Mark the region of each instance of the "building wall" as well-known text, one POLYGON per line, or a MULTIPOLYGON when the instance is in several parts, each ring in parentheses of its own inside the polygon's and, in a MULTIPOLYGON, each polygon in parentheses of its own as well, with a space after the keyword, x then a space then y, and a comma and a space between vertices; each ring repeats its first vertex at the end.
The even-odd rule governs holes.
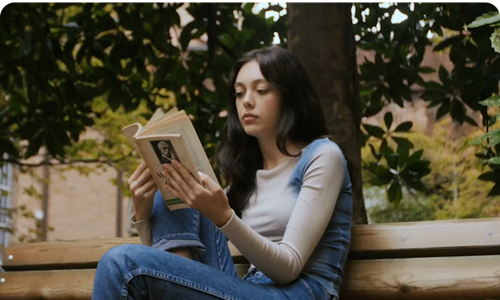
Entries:
MULTIPOLYGON (((52 227, 53 231, 47 231, 47 241, 98 238, 110 238, 116 236, 117 200, 117 187, 110 182, 117 177, 116 169, 110 168, 101 172, 87 176, 82 176, 75 170, 66 171, 61 175, 53 167, 50 172, 48 222, 48 226, 52 227)), ((13 207, 24 205, 36 216, 42 212, 42 200, 27 195, 24 190, 32 185, 41 192, 43 183, 29 175, 17 173, 17 183, 13 197, 13 207)), ((19 237, 28 234, 31 238, 35 235, 29 234, 29 229, 34 229, 36 224, 34 219, 22 216, 22 212, 14 215, 14 225, 15 232, 11 236, 10 243, 18 242, 19 237)), ((122 198, 122 218, 121 227, 123 236, 127 236, 127 214, 129 207, 129 198, 122 198)), ((35 171, 37 175, 42 176, 42 167, 38 167, 35 171)))

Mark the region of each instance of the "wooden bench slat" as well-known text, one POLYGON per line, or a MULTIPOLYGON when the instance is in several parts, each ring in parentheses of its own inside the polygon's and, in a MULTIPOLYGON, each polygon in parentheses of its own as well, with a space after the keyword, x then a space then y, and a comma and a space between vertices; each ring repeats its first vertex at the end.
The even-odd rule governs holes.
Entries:
MULTIPOLYGON (((500 293, 500 255, 487 256, 428 258, 359 260, 349 261, 346 267, 345 283, 341 291, 341 300, 365 299, 462 299, 497 298, 500 293), (411 273, 404 270, 415 270, 411 273)), ((4 283, 0 285, 0 298, 16 300, 25 298, 36 299, 91 299, 91 294, 95 270, 81 270, 39 271, 12 272, 2 273, 0 277, 5 279, 4 283)))
POLYGON ((91 299, 95 269, 84 269, 82 270, 39 271, 14 272, 0 273, 0 277, 5 279, 4 283, 0 284, 0 298, 5 300, 38 299, 65 300, 73 299, 76 300, 87 300, 91 299))
MULTIPOLYGON (((113 247, 123 244, 140 244, 139 237, 132 237, 130 238, 122 238, 100 239, 52 242, 29 243, 15 244, 6 249, 4 256, 4 263, 3 268, 8 271, 25 270, 71 269, 90 268, 95 268, 99 260, 105 252, 113 247)), ((233 244, 229 243, 230 250, 235 263, 244 263, 246 260, 233 244)))
POLYGON ((350 250, 350 258, 382 258, 448 256, 500 254, 500 218, 485 218, 483 219, 472 219, 450 220, 407 222, 379 224, 359 225, 353 226, 350 250))
POLYGON ((115 246, 125 243, 140 244, 140 240, 136 237, 124 238, 102 239, 85 240, 50 242, 30 243, 14 244, 7 248, 4 255, 4 262, 3 266, 5 270, 20 270, 27 269, 36 270, 54 268, 66 269, 69 268, 95 268, 99 259, 106 251, 115 246))
MULTIPOLYGON (((353 226, 350 259, 416 257, 475 255, 485 255, 500 254, 500 218, 493 219, 476 219, 380 224, 362 225, 353 226)), ((86 268, 95 267, 98 261, 107 250, 115 246, 126 243, 141 243, 137 237, 127 238, 97 239, 57 242, 48 242, 28 244, 12 244, 5 252, 4 266, 6 270, 69 268, 86 268), (8 259, 11 254, 13 259, 8 259)), ((246 261, 239 251, 230 244, 231 252, 236 263, 241 263, 246 261)))
POLYGON ((341 289, 341 299, 489 299, 498 298, 500 294, 500 255, 486 255, 482 256, 440 257, 393 259, 359 260, 352 260, 347 262, 344 278, 344 284, 341 289))

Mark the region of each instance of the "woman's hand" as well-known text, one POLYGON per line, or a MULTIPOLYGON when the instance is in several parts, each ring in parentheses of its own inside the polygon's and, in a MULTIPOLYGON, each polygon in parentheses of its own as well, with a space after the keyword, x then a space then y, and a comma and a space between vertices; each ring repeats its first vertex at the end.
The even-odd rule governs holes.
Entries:
POLYGON ((204 173, 199 172, 201 184, 197 182, 190 172, 178 161, 174 160, 171 165, 167 164, 163 165, 164 169, 163 174, 167 180, 168 184, 166 184, 167 189, 174 195, 182 200, 191 207, 195 209, 212 221, 216 225, 220 227, 226 224, 232 216, 232 211, 229 205, 227 197, 219 185, 204 173))
POLYGON ((156 184, 149 169, 143 160, 134 172, 129 179, 128 182, 132 196, 133 202, 133 210, 134 220, 137 221, 143 220, 148 218, 151 214, 153 206, 154 195, 158 189, 156 184))

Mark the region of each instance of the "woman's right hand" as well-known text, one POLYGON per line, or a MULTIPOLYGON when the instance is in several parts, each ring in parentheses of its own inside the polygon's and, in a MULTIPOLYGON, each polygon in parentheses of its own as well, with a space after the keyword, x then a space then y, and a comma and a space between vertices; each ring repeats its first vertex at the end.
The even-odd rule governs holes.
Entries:
POLYGON ((140 221, 148 218, 151 214, 153 206, 154 200, 154 195, 158 189, 156 184, 149 169, 143 160, 131 176, 128 181, 133 201, 133 221, 140 221))

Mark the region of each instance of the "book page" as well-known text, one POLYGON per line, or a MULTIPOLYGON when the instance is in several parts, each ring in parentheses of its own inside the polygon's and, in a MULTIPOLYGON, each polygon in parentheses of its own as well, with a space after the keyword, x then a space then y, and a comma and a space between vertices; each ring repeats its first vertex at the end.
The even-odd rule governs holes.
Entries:
POLYGON ((176 106, 165 113, 164 112, 162 108, 158 108, 153 115, 146 125, 145 124, 144 128, 148 128, 152 126, 157 123, 163 122, 165 120, 172 118, 180 112, 176 106))
POLYGON ((135 150, 140 153, 139 149, 137 147, 136 143, 134 139, 134 136, 144 129, 143 128, 142 125, 138 123, 134 123, 125 127, 121 130, 127 138, 135 150))
POLYGON ((170 112, 169 110, 166 114, 164 111, 160 106, 159 108, 157 108, 149 120, 144 127, 148 127, 149 126, 160 119, 164 116, 167 116, 170 112))

